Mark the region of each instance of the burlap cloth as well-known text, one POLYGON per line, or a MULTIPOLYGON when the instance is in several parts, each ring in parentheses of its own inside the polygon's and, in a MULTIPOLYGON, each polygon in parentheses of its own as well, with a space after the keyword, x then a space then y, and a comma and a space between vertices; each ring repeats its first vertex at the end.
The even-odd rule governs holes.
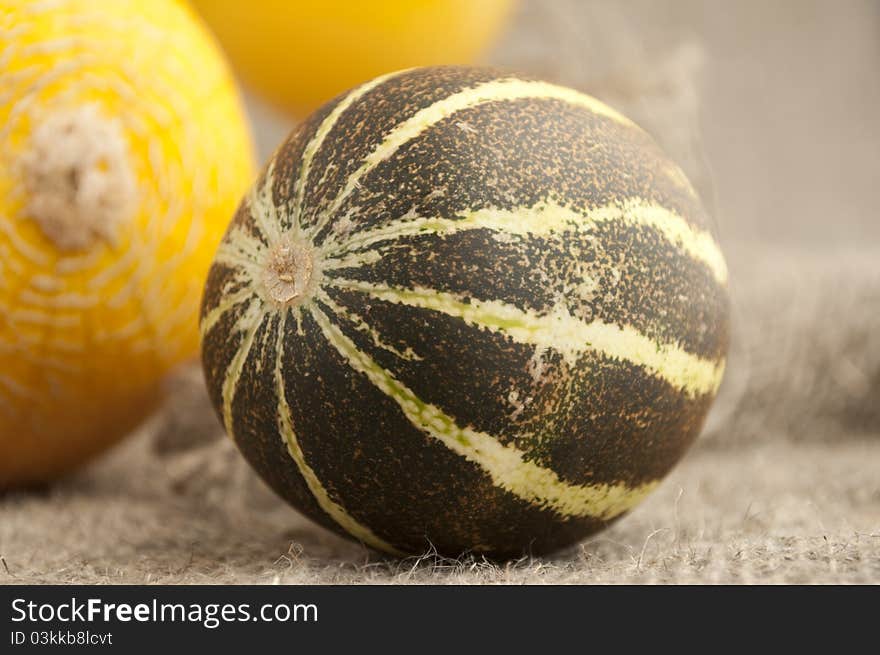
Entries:
MULTIPOLYGON (((8 495, 0 500, 0 583, 382 583, 853 582, 880 582, 880 246, 870 240, 762 242, 716 206, 714 185, 722 186, 706 164, 697 124, 701 111, 700 72, 706 49, 700 40, 657 35, 623 20, 612 4, 549 0, 525 4, 493 60, 584 88, 618 106, 650 130, 685 167, 719 219, 719 230, 731 266, 734 336, 728 374, 703 436, 682 463, 644 504, 607 531, 556 557, 494 564, 475 557, 449 561, 431 553, 405 560, 387 560, 316 526, 276 499, 258 480, 222 433, 207 403, 197 367, 184 368, 170 381, 171 399, 160 413, 117 449, 87 469, 43 491, 8 495)), ((262 151, 269 151, 288 128, 263 107, 253 106, 262 151)), ((681 13, 690 5, 659 3, 681 13)), ((660 11, 637 3, 633 10, 660 11)))

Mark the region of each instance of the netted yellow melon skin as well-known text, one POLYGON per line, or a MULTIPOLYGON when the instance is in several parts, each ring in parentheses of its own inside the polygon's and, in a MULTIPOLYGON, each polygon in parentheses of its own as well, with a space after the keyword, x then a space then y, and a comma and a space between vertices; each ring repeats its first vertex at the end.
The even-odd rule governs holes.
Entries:
POLYGON ((254 166, 250 135, 233 80, 213 39, 185 5, 171 0, 74 0, 47 2, 0 0, 0 489, 50 480, 102 450, 137 425, 155 406, 165 373, 198 350, 197 311, 204 275, 225 227, 252 175, 254 166))

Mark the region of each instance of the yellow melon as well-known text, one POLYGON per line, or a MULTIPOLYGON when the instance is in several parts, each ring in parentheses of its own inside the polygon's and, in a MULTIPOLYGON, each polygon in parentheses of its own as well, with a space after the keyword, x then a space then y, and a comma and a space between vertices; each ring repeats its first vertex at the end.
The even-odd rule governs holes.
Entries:
POLYGON ((154 409, 164 373, 198 350, 197 313, 201 286, 212 255, 254 167, 250 137, 236 89, 220 52, 204 27, 186 6, 172 0, 73 0, 48 3, 0 0, 0 489, 48 480, 87 459, 124 435, 154 409))
POLYGON ((469 63, 481 55, 498 34, 511 12, 512 0, 375 0, 368 2, 355 0, 192 0, 194 4, 214 30, 243 79, 267 99, 301 118, 337 94, 376 75, 393 70, 419 65, 469 63))

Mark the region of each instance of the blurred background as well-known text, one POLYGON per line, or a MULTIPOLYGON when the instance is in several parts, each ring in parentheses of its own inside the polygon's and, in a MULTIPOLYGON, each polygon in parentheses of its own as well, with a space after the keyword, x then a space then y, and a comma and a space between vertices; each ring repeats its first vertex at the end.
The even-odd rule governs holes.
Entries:
POLYGON ((880 177, 880 4, 874 0, 739 0, 498 0, 346 3, 345 17, 324 21, 320 2, 198 0, 195 4, 218 33, 241 79, 262 162, 310 108, 387 67, 472 61, 510 68, 581 89, 606 101, 646 128, 687 172, 707 204, 730 265, 734 331, 728 373, 702 439, 658 491, 628 518, 574 551, 551 561, 524 560, 502 568, 480 561, 384 562, 306 522, 268 492, 224 437, 207 401, 198 367, 187 368, 169 383, 171 401, 138 435, 97 464, 54 489, 48 499, 25 497, 0 507, 0 552, 17 580, 60 582, 865 582, 880 582, 880 177), (358 62, 339 73, 338 64, 347 57, 358 62), (284 75, 301 75, 302 85, 292 86, 284 75), (321 73, 302 77, 301 65, 321 73))

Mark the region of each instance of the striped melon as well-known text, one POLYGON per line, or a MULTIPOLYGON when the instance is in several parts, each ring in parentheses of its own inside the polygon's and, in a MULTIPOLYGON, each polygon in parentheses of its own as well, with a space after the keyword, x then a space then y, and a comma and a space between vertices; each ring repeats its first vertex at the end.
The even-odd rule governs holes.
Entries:
POLYGON ((728 340, 727 274, 723 256, 709 231, 705 212, 683 172, 634 123, 591 97, 560 86, 484 68, 438 67, 400 72, 377 78, 333 100, 300 125, 274 155, 229 227, 209 274, 202 309, 203 365, 214 405, 245 457, 277 492, 318 523, 392 554, 422 552, 430 543, 441 553, 481 552, 500 557, 559 549, 599 529, 635 506, 662 479, 697 435, 721 380, 728 340))

